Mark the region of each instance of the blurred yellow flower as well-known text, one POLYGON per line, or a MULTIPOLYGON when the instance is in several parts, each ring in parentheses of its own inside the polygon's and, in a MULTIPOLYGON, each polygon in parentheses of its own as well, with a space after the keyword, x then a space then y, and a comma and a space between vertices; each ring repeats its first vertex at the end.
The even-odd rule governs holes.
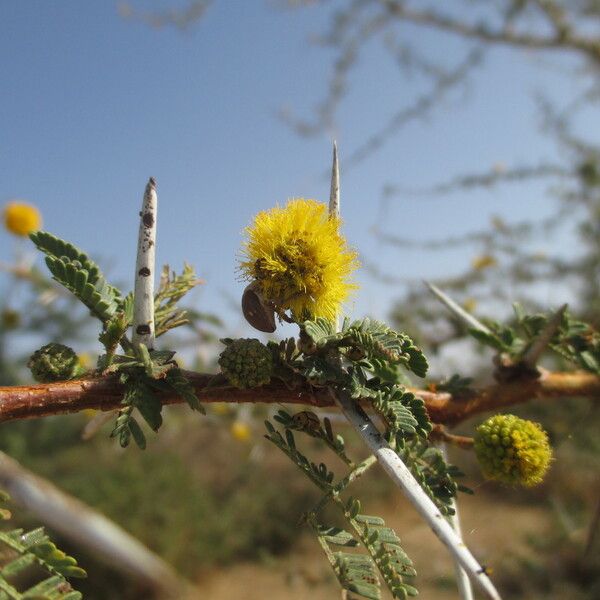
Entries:
POLYGON ((351 274, 358 268, 357 252, 349 248, 345 239, 339 231, 340 219, 329 218, 327 206, 314 200, 296 199, 288 202, 286 206, 260 212, 246 231, 248 239, 243 248, 243 259, 240 268, 246 280, 258 282, 262 296, 273 303, 279 311, 290 310, 295 320, 323 317, 333 320, 343 303, 357 286, 350 281, 351 274))
POLYGON ((223 402, 218 402, 220 403, 213 403, 211 406, 214 414, 221 416, 227 415, 231 412, 231 408, 228 404, 223 402))
POLYGON ((6 204, 3 214, 5 228, 10 232, 19 236, 26 236, 40 228, 42 223, 41 215, 37 208, 32 205, 22 202, 12 201, 6 204))
POLYGON ((230 429, 231 434, 235 440, 243 443, 247 442, 251 439, 252 435, 251 430, 248 424, 243 421, 237 420, 232 423, 230 429))
POLYGON ((94 365, 94 361, 92 360, 92 356, 88 353, 82 353, 78 355, 78 364, 81 369, 86 370, 91 369, 94 365))
POLYGON ((466 311, 471 313, 474 312, 477 307, 477 300, 473 298, 469 297, 463 301, 463 307, 466 311))
POLYGON ((488 268, 495 266, 497 264, 497 260, 491 255, 484 254, 480 256, 475 257, 472 261, 472 268, 477 271, 481 271, 488 268))

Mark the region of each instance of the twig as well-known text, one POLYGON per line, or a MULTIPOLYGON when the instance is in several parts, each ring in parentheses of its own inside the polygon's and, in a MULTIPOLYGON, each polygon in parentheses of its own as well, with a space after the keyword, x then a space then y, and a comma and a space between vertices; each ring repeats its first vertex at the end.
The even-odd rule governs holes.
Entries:
POLYGON ((0 452, 0 484, 10 495, 14 502, 37 515, 49 526, 79 546, 84 548, 117 570, 135 578, 151 588, 160 592, 162 598, 183 598, 186 582, 164 561, 114 523, 79 500, 65 493, 48 481, 32 473, 4 453, 0 452))
MULTIPOLYGON (((454 398, 449 392, 435 392, 413 388, 406 390, 423 399, 430 418, 434 423, 441 423, 451 426, 479 413, 500 409, 533 400, 550 400, 565 397, 584 397, 594 400, 600 400, 600 378, 586 371, 562 372, 542 371, 540 378, 499 383, 475 390, 469 398, 454 398)), ((107 411, 119 408, 123 397, 124 389, 115 375, 58 382, 19 386, 0 386, 0 422, 80 412, 87 409, 93 409, 107 411)), ((302 405, 316 407, 333 407, 335 403, 325 390, 312 387, 306 384, 291 389, 282 382, 274 380, 271 384, 248 390, 241 390, 228 386, 220 387, 214 386, 214 374, 185 371, 185 375, 190 381, 201 402, 253 403, 302 405)), ((163 405, 180 404, 184 402, 175 392, 155 392, 163 405)))
POLYGON ((463 436, 449 433, 443 425, 439 424, 435 424, 433 429, 430 434, 430 439, 436 441, 441 450, 443 446, 445 455, 445 444, 451 444, 465 450, 469 450, 473 448, 474 440, 472 437, 463 436))
POLYGON ((155 333, 154 316, 154 285, 156 234, 157 202, 156 185, 154 178, 150 178, 145 190, 140 218, 135 278, 132 343, 136 346, 143 344, 151 351, 154 346, 155 333))
POLYGON ((482 331, 486 333, 491 333, 491 331, 482 323, 466 311, 447 295, 438 288, 438 287, 431 283, 425 281, 425 283, 430 290, 452 313, 467 324, 472 328, 482 331))
POLYGON ((397 0, 382 0, 390 15, 394 16, 399 19, 454 34, 471 39, 517 47, 542 50, 565 49, 578 51, 583 53, 597 63, 600 59, 600 46, 594 37, 579 35, 569 30, 563 31, 561 36, 555 33, 545 36, 517 32, 512 28, 506 28, 495 30, 479 24, 471 24, 428 10, 416 10, 397 0))

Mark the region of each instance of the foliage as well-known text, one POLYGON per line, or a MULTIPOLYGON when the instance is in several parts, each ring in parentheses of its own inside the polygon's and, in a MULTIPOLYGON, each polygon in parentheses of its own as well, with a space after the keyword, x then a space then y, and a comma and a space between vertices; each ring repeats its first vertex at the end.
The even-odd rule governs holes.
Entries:
POLYGON ((416 594, 416 589, 405 580, 412 580, 416 573, 395 532, 389 528, 381 518, 362 514, 360 501, 347 493, 348 487, 365 473, 376 462, 373 455, 357 464, 346 455, 344 439, 340 435, 334 436, 330 423, 325 420, 323 424, 312 412, 309 420, 303 412, 292 415, 280 410, 274 419, 283 426, 283 434, 267 421, 267 439, 276 445, 305 475, 321 492, 322 496, 318 503, 304 515, 303 519, 315 534, 338 580, 343 588, 365 598, 380 599, 380 577, 396 598, 405 598, 416 594), (294 430, 325 441, 327 445, 349 468, 345 476, 336 480, 334 473, 323 463, 315 464, 299 449, 295 438, 294 430), (323 512, 330 503, 349 526, 350 531, 322 523, 323 512))
MULTIPOLYGON (((85 420, 84 416, 58 417, 1 424, 0 447, 36 472, 40 473, 116 522, 192 580, 202 577, 207 571, 248 560, 258 560, 285 553, 298 542, 299 531, 297 516, 303 508, 317 500, 317 495, 302 482, 291 481, 282 494, 281 482, 289 478, 288 465, 273 452, 259 462, 249 459, 247 446, 232 444, 227 429, 214 422, 189 420, 180 410, 167 410, 163 434, 144 453, 124 452, 100 434, 83 445, 80 436, 85 420), (177 435, 178 443, 173 445, 173 435, 177 435), (94 468, 80 468, 83 463, 94 468)), ((70 542, 70 550, 86 568, 89 577, 77 586, 86 599, 104 600, 108 598, 135 600, 146 598, 136 582, 99 563, 98 557, 70 542)), ((19 513, 19 527, 29 527, 31 518, 19 513)))
MULTIPOLYGON (((85 571, 77 566, 77 561, 57 548, 41 527, 25 533, 22 528, 9 531, 0 531, 0 543, 3 548, 3 563, 0 573, 0 599, 5 600, 78 600, 82 598, 81 594, 72 588, 67 578, 81 578, 86 576, 85 571), (34 575, 36 582, 24 589, 21 580, 25 574, 37 571, 44 573, 42 577, 34 575)), ((5 520, 11 517, 11 512, 3 508, 0 512, 0 518, 5 520)), ((4 503, 9 499, 5 493, 0 491, 0 502, 4 503)))
MULTIPOLYGON (((121 446, 126 447, 132 437, 140 449, 146 448, 146 435, 133 414, 136 409, 150 428, 156 432, 162 424, 162 404, 155 393, 171 390, 181 396, 193 410, 203 411, 192 387, 174 360, 175 352, 167 350, 160 351, 150 350, 143 344, 133 345, 126 335, 132 320, 132 295, 125 296, 115 287, 107 283, 97 264, 75 246, 46 232, 39 231, 30 235, 33 242, 46 256, 46 263, 55 280, 75 295, 104 324, 98 340, 104 345, 106 353, 99 358, 97 371, 103 374, 117 374, 125 389, 123 400, 111 437, 117 437, 121 446), (124 354, 116 354, 119 345, 123 348, 124 354)), ((177 303, 187 292, 198 284, 193 269, 187 264, 181 276, 170 273, 168 267, 163 272, 160 287, 154 299, 157 316, 157 335, 186 323, 185 312, 177 309, 177 303)))
MULTIPOLYGON (((487 332, 470 328, 469 333, 481 343, 505 354, 514 362, 520 361, 534 343, 547 330, 555 315, 542 313, 526 314, 521 305, 517 303, 514 305, 515 317, 515 323, 506 325, 495 321, 485 321, 491 331, 487 332)), ((564 310, 557 314, 559 320, 545 344, 550 349, 566 360, 578 367, 596 374, 600 374, 600 336, 591 325, 575 318, 568 310, 564 310)))
MULTIPOLYGON (((379 413, 387 427, 386 437, 390 439, 421 485, 444 513, 453 514, 452 501, 458 488, 453 478, 458 472, 447 465, 439 452, 429 447, 426 440, 432 427, 422 402, 402 386, 403 377, 396 368, 400 365, 421 377, 426 373, 427 361, 408 336, 394 331, 379 322, 367 319, 351 322, 346 320, 339 332, 326 318, 302 322, 299 341, 291 339, 270 345, 276 365, 275 374, 292 386, 300 379, 306 379, 312 386, 329 388, 333 394, 348 393, 352 398, 369 400, 373 409, 379 413)), ((348 487, 376 462, 373 455, 358 464, 347 455, 343 438, 334 434, 328 418, 322 421, 311 411, 303 411, 292 415, 280 410, 274 419, 284 428, 280 432, 270 421, 266 421, 267 439, 277 446, 322 493, 321 500, 303 518, 313 531, 342 587, 362 597, 376 599, 381 597, 380 585, 382 581, 397 599, 417 594, 416 589, 408 582, 416 573, 397 536, 380 518, 362 514, 359 500, 347 494, 348 487), (315 463, 299 448, 294 431, 319 440, 344 463, 348 471, 341 479, 323 462, 315 463), (321 512, 329 503, 338 509, 350 532, 321 522, 321 512)))
POLYGON ((154 302, 155 310, 155 335, 158 336, 162 335, 168 331, 189 323, 187 316, 187 311, 178 308, 178 303, 188 292, 202 282, 196 277, 195 272, 192 266, 185 264, 182 274, 178 275, 170 269, 168 265, 164 266, 162 272, 158 290, 155 296, 154 302))
POLYGON ((91 313, 103 322, 108 321, 119 308, 122 302, 119 290, 107 283, 99 267, 87 255, 71 244, 60 239, 47 232, 40 231, 30 234, 31 239, 40 251, 46 255, 46 263, 55 280, 70 291, 90 309, 91 313))

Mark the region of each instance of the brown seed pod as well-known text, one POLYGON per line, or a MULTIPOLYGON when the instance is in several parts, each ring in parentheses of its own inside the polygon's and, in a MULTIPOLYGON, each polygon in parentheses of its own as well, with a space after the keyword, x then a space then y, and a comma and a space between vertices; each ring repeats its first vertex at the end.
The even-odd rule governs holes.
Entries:
POLYGON ((258 330, 263 332, 272 333, 276 330, 275 311, 272 305, 266 302, 262 296, 258 282, 254 281, 247 286, 244 291, 242 297, 242 312, 248 323, 258 330))

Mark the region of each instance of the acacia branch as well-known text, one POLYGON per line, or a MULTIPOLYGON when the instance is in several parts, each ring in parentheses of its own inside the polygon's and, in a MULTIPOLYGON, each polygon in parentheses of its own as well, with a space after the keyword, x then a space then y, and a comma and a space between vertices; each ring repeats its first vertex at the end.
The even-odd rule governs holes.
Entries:
POLYGON ((489 43, 497 43, 517 47, 543 50, 562 49, 568 49, 582 52, 596 62, 600 61, 600 46, 597 39, 577 34, 568 27, 563 26, 549 35, 538 35, 527 33, 519 33, 508 27, 495 30, 481 24, 471 24, 428 10, 415 10, 396 0, 381 0, 389 14, 401 20, 455 34, 465 38, 473 39, 489 43))
MULTIPOLYGON (((590 373, 582 371, 566 372, 553 372, 543 371, 538 378, 522 378, 516 381, 499 383, 471 391, 465 396, 455 396, 446 392, 434 392, 415 389, 409 390, 423 399, 432 422, 452 426, 472 416, 483 412, 502 409, 534 399, 549 400, 564 397, 583 397, 600 400, 600 378, 590 373)), ((85 409, 112 410, 120 407, 124 389, 115 376, 100 377, 24 386, 0 387, 0 422, 80 412, 85 409)), ((253 403, 305 405, 316 407, 331 407, 335 405, 326 389, 313 388, 308 385, 291 389, 281 382, 274 382, 269 385, 249 390, 240 390, 233 387, 213 387, 214 375, 190 372, 184 372, 192 384, 201 402, 253 403)), ((183 403, 182 399, 173 392, 156 393, 164 405, 183 403)))

